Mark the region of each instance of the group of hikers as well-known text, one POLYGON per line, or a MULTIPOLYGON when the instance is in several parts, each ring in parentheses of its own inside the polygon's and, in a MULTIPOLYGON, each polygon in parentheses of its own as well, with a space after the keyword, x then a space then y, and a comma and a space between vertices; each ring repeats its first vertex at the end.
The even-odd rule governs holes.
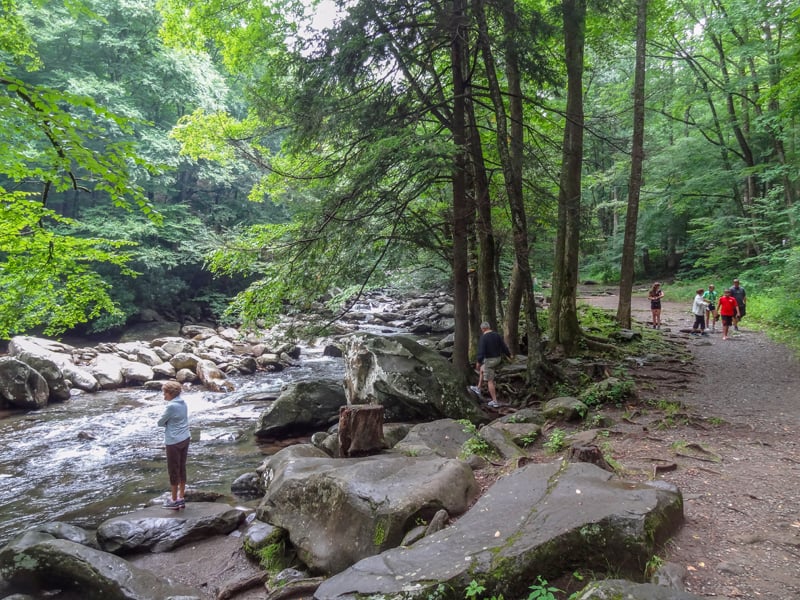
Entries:
MULTIPOLYGON (((730 327, 734 326, 734 331, 739 331, 738 323, 746 314, 746 290, 740 285, 740 281, 737 277, 730 288, 726 288, 721 296, 715 289, 714 283, 709 285, 708 290, 698 289, 692 305, 692 312, 695 318, 692 330, 692 334, 702 334, 716 331, 716 323, 721 319, 722 326, 723 340, 728 340, 730 327)), ((660 282, 655 282, 648 292, 652 316, 652 328, 661 329, 661 300, 664 295, 660 282)))

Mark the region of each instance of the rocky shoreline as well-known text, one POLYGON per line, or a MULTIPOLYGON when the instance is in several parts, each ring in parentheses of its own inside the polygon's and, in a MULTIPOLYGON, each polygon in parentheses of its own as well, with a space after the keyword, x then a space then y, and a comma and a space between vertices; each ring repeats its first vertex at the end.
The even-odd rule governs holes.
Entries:
MULTIPOLYGON (((414 327, 400 311, 381 310, 382 318, 353 313, 354 325, 341 325, 335 348, 341 349, 347 370, 345 382, 313 382, 307 389, 291 385, 264 411, 255 433, 262 439, 311 434, 311 444, 294 444, 267 458, 255 472, 245 473, 235 482, 231 491, 251 508, 205 500, 201 495, 187 495, 187 509, 168 513, 158 506, 105 520, 96 531, 85 531, 64 523, 44 523, 17 536, 0 551, 0 592, 46 594, 49 598, 81 597, 163 600, 165 598, 239 598, 250 585, 258 585, 268 598, 313 596, 318 599, 431 597, 446 588, 446 597, 461 598, 471 581, 480 581, 490 593, 520 598, 531 584, 531 573, 553 579, 576 567, 600 571, 610 567, 632 581, 591 583, 582 599, 601 598, 609 589, 623 589, 631 598, 694 598, 675 587, 637 583, 658 546, 678 529, 683 519, 683 500, 678 489, 662 482, 636 483, 617 479, 606 465, 583 462, 592 452, 574 453, 573 460, 531 463, 525 448, 548 420, 571 420, 587 413, 582 398, 556 398, 499 418, 486 411, 442 354, 446 337, 425 345, 407 336, 374 335, 360 331, 368 317, 378 327, 414 327), (191 576, 181 586, 137 566, 148 553, 173 552, 206 539, 241 540, 236 552, 258 562, 263 572, 254 574, 246 568, 227 580, 217 575, 213 586, 201 585, 191 576), (336 421, 342 407, 366 404, 380 406, 387 422, 380 429, 381 449, 369 456, 344 456, 336 421), (487 471, 493 483, 481 492, 487 471), (505 471, 496 481, 496 463, 505 471), (291 590, 303 590, 300 596, 286 595, 291 590)), ((197 379, 224 392, 226 367, 241 371, 230 357, 254 359, 256 368, 266 368, 257 358, 275 355, 283 368, 294 360, 288 351, 256 354, 252 345, 242 353, 230 349, 243 342, 226 340, 219 330, 192 329, 192 338, 103 346, 97 353, 115 357, 98 361, 91 353, 73 367, 117 364, 123 384, 118 384, 116 366, 98 378, 99 369, 86 369, 101 386, 124 385, 127 363, 144 364, 156 373, 155 368, 189 355, 212 362, 222 376, 197 379), (209 358, 225 340, 228 353, 209 358), (140 357, 163 361, 147 366, 140 357)), ((434 306, 425 308, 411 300, 404 310, 426 312, 428 326, 434 321, 445 334, 449 308, 446 295, 434 306)), ((76 354, 35 343, 31 338, 14 338, 15 358, 33 346, 72 357, 76 354)), ((617 385, 611 377, 592 388, 592 399, 617 385)), ((65 384, 75 384, 76 375, 60 365, 65 384)), ((160 380, 155 377, 140 382, 144 386, 160 380)))

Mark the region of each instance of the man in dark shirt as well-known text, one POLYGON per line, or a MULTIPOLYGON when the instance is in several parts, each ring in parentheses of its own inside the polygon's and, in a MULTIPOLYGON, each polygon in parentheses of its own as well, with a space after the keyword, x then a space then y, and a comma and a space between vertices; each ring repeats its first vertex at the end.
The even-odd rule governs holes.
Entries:
POLYGON ((495 381, 495 373, 494 369, 501 363, 504 356, 511 356, 508 348, 502 337, 496 332, 491 330, 489 322, 482 322, 481 327, 482 335, 479 342, 476 368, 481 375, 481 379, 486 381, 491 399, 488 405, 493 408, 497 408, 503 405, 497 401, 497 395, 495 381))
POLYGON ((735 331, 739 332, 738 323, 745 315, 746 311, 746 293, 744 288, 740 286, 740 282, 738 278, 733 280, 733 286, 730 288, 731 294, 737 302, 738 308, 738 315, 734 317, 733 323, 735 331))

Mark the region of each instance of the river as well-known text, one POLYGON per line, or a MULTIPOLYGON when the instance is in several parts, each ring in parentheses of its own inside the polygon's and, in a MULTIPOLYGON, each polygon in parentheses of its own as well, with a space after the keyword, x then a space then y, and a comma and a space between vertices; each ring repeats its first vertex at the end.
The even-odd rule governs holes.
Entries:
MULTIPOLYGON (((0 421, 0 548, 20 532, 34 525, 51 521, 61 521, 92 529, 108 518, 142 507, 169 490, 162 429, 156 423, 166 404, 161 393, 133 388, 93 393, 82 393, 63 403, 53 404, 41 410, 6 414, 0 421)), ((189 451, 188 488, 204 492, 216 492, 230 497, 230 484, 242 473, 253 471, 263 460, 265 452, 257 445, 253 434, 258 418, 269 402, 247 402, 248 393, 278 393, 283 385, 306 379, 342 378, 344 361, 305 349, 299 365, 277 373, 258 373, 252 376, 231 378, 237 389, 229 394, 212 393, 198 387, 182 394, 189 409, 192 442, 189 451)))

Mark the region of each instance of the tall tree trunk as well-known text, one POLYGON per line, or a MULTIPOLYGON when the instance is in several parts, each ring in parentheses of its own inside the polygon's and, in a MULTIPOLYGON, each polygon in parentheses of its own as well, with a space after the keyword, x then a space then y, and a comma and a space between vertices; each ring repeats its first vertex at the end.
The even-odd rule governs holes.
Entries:
POLYGON ((617 318, 621 327, 631 328, 631 299, 635 268, 636 239, 644 150, 644 122, 645 78, 647 27, 647 0, 638 0, 636 32, 636 53, 634 86, 633 129, 631 155, 631 166, 628 201, 622 252, 619 300, 617 318))
MULTIPOLYGON (((529 249, 527 219, 524 203, 522 178, 523 124, 522 96, 518 58, 512 35, 516 27, 516 14, 513 0, 507 0, 503 5, 505 37, 505 54, 506 76, 509 88, 508 97, 510 115, 506 113, 504 99, 497 76, 496 63, 489 40, 489 35, 483 0, 473 0, 473 10, 478 26, 478 43, 483 59, 491 98, 496 120, 496 139, 511 216, 515 255, 515 264, 523 294, 525 309, 525 327, 529 343, 528 356, 528 383, 544 383, 541 376, 549 370, 541 346, 533 292, 532 278, 529 260, 529 249)), ((507 336, 510 348, 518 349, 519 345, 516 322, 519 318, 519 310, 512 311, 510 305, 507 314, 507 336)))
POLYGON ((551 343, 561 347, 568 356, 577 351, 581 335, 576 306, 579 245, 581 179, 583 151, 583 128, 584 124, 582 79, 583 71, 584 34, 586 10, 585 0, 563 0, 562 4, 567 75, 567 95, 566 118, 562 154, 562 167, 560 177, 558 223, 553 284, 553 302, 551 306, 551 343))
MULTIPOLYGON (((491 203, 488 178, 479 131, 469 89, 467 89, 467 100, 466 109, 469 126, 468 138, 471 160, 474 202, 476 210, 476 226, 478 239, 477 284, 479 316, 477 326, 483 320, 488 321, 494 330, 498 327, 497 310, 496 281, 497 275, 495 267, 496 261, 496 246, 491 215, 491 203)), ((472 331, 473 337, 480 337, 480 331, 478 327, 472 331)))
POLYGON ((452 132, 455 149, 454 164, 452 177, 453 229, 453 277, 455 318, 454 345, 452 359, 454 367, 466 376, 469 370, 468 350, 469 346, 468 277, 468 206, 466 190, 466 140, 465 109, 464 42, 466 38, 465 0, 453 0, 453 27, 451 43, 451 63, 454 95, 452 119, 452 132))

